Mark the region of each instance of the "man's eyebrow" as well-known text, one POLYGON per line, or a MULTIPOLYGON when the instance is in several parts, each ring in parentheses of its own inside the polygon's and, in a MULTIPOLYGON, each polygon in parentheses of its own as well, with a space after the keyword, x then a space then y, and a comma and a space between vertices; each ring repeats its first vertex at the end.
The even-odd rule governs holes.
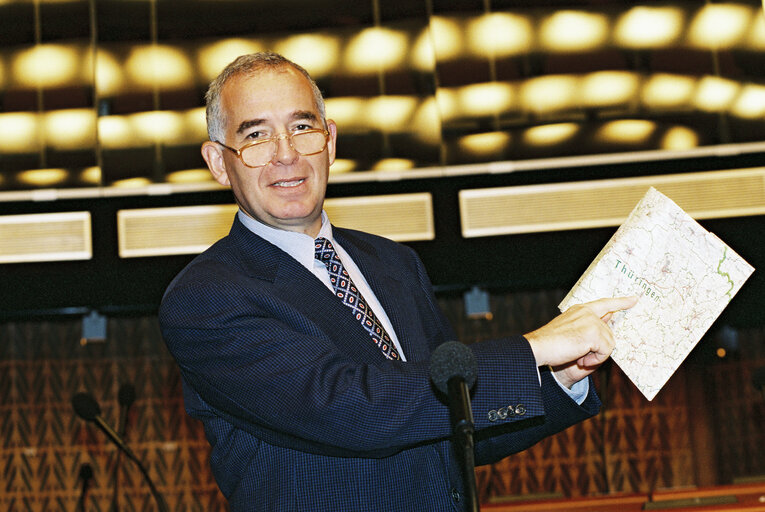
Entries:
POLYGON ((295 120, 306 120, 317 121, 318 119, 315 113, 308 111, 304 111, 296 111, 292 113, 291 117, 295 120))
MULTIPOLYGON (((317 121, 318 118, 316 114, 310 111, 299 110, 293 112, 290 117, 294 120, 304 120, 317 121)), ((265 123, 265 119, 252 119, 241 122, 239 126, 236 133, 239 134, 254 126, 258 126, 265 123)))
POLYGON ((257 126, 262 124, 266 121, 263 119, 253 119, 251 120, 247 120, 242 122, 239 126, 236 133, 239 134, 243 132, 249 128, 253 126, 257 126))

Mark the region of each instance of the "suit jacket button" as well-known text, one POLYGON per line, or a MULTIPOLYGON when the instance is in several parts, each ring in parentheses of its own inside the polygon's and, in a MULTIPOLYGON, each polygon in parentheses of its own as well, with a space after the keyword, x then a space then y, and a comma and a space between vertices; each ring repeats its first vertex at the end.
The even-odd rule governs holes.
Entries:
POLYGON ((525 415, 526 411, 526 407, 520 404, 516 406, 515 410, 515 414, 520 416, 525 415))
POLYGON ((498 414, 496 410, 492 410, 488 412, 488 420, 491 422, 496 422, 498 418, 498 414))
POLYGON ((451 488, 451 496, 453 500, 458 504, 461 500, 461 494, 459 490, 455 488, 451 488))
POLYGON ((497 410, 497 413, 500 419, 506 419, 508 415, 508 408, 506 407, 502 407, 497 410))

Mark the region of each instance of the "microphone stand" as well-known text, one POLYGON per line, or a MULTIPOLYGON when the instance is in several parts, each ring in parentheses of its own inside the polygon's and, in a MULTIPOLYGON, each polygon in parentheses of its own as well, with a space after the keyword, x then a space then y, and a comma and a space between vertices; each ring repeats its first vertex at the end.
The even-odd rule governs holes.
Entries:
POLYGON ((90 464, 85 463, 80 467, 79 478, 82 482, 81 492, 77 503, 76 510, 79 512, 85 512, 86 508, 86 503, 90 482, 93 477, 93 471, 90 464))
POLYGON ((163 497, 159 492, 149 475, 147 470, 134 454, 131 452, 126 452, 126 455, 135 462, 142 474, 149 487, 152 494, 158 505, 159 512, 169 512, 168 507, 163 497))
MULTIPOLYGON (((118 399, 120 406, 119 428, 118 433, 123 439, 126 437, 128 417, 129 410, 135 399, 135 387, 131 384, 124 384, 119 388, 118 395, 118 399)), ((122 450, 116 452, 112 475, 113 491, 110 512, 119 512, 119 472, 122 450)))
POLYGON ((447 383, 450 411, 466 411, 465 418, 453 418, 454 439, 461 465, 465 487, 467 503, 469 512, 479 512, 480 506, 477 491, 475 471, 474 438, 474 426, 469 391, 464 379, 457 376, 449 379, 447 383))
POLYGON ((480 509, 475 474, 474 432, 475 428, 469 391, 476 379, 478 369, 475 356, 468 347, 458 341, 447 341, 436 348, 431 356, 430 369, 431 380, 437 389, 447 395, 453 434, 452 439, 457 457, 460 459, 460 467, 462 471, 466 497, 469 512, 478 512, 480 509))

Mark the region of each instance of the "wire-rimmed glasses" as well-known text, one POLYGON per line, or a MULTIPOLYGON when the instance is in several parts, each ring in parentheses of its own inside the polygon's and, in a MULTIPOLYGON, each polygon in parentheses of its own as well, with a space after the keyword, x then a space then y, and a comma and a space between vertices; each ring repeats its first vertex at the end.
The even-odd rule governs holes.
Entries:
POLYGON ((285 133, 265 139, 255 141, 237 149, 228 146, 218 141, 214 141, 225 148, 235 153, 246 167, 256 168, 264 166, 273 160, 278 149, 278 143, 280 139, 286 138, 291 148, 304 157, 322 152, 326 148, 329 132, 321 129, 309 129, 290 133, 285 133))

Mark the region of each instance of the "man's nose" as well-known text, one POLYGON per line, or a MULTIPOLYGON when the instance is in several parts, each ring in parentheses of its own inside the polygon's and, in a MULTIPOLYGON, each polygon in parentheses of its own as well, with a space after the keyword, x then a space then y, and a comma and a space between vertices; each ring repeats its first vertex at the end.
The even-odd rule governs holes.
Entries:
POLYGON ((276 150, 273 159, 272 158, 273 163, 288 164, 293 164, 300 154, 292 147, 289 133, 284 133, 275 137, 274 142, 276 145, 276 150))

